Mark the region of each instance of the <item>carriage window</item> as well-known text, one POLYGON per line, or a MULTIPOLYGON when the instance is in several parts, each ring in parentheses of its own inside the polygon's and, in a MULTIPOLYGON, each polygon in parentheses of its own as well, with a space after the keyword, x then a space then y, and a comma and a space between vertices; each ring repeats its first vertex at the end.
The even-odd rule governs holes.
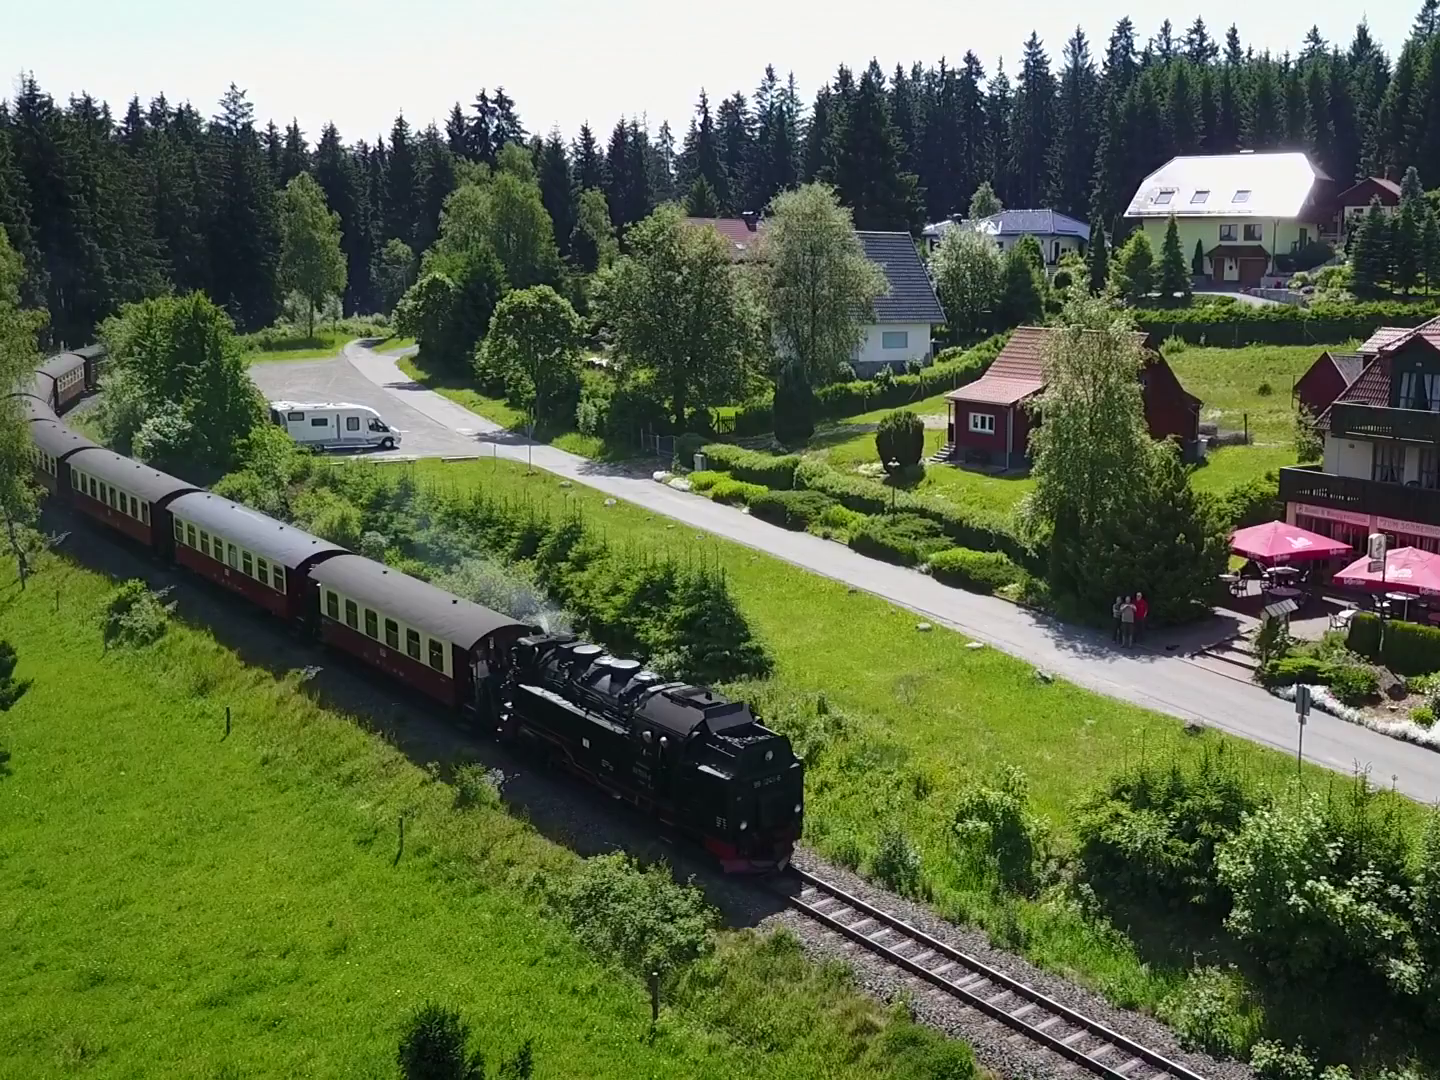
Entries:
POLYGON ((358 431, 360 428, 360 422, 358 417, 346 417, 346 429, 350 431, 358 431))
POLYGON ((326 590, 326 611, 331 618, 339 620, 339 600, 338 596, 335 592, 326 590))
POLYGON ((428 643, 429 649, 429 663, 432 668, 438 671, 444 671, 445 666, 444 659, 444 645, 439 641, 430 638, 428 643))
POLYGON ((83 478, 79 473, 72 469, 72 487, 77 488, 83 487, 83 478))
POLYGON ((90 498, 98 500, 99 496, 97 483, 94 477, 88 477, 88 490, 90 498))
POLYGON ((304 419, 304 415, 303 411, 297 411, 293 412, 287 412, 286 417, 287 421, 299 421, 304 419))
POLYGON ((378 638, 378 617, 375 611, 368 608, 364 611, 365 630, 365 634, 372 638, 378 638))
POLYGON ((257 557, 256 564, 256 575, 259 581, 263 584, 268 584, 268 564, 266 560, 257 557))
POLYGON ((272 573, 271 584, 274 589, 282 593, 286 592, 285 571, 280 565, 273 565, 271 569, 272 573))
POLYGON ((417 631, 407 628, 406 633, 406 651, 409 656, 418 661, 421 657, 421 651, 420 636, 417 631))
POLYGON ((176 542, 184 543, 184 523, 178 518, 174 520, 174 533, 176 542))
POLYGON ((150 521, 149 506, 148 502, 142 502, 140 505, 141 519, 144 524, 149 525, 150 521))
POLYGON ((196 527, 187 523, 186 528, 186 541, 187 545, 193 548, 197 547, 196 527))
POLYGON ((254 576, 252 557, 249 552, 242 552, 241 555, 243 573, 247 576, 254 576))
POLYGON ((385 623, 385 639, 387 646, 393 649, 399 649, 399 638, 398 625, 395 620, 386 618, 385 623))
POLYGON ((208 556, 210 553, 210 541, 209 534, 202 529, 199 534, 199 546, 201 551, 208 556))
POLYGON ((236 546, 227 542, 228 556, 228 562, 231 568, 238 568, 239 564, 238 558, 238 554, 236 546))
POLYGON ((358 608, 354 601, 347 599, 345 602, 345 623, 352 628, 358 628, 358 608))

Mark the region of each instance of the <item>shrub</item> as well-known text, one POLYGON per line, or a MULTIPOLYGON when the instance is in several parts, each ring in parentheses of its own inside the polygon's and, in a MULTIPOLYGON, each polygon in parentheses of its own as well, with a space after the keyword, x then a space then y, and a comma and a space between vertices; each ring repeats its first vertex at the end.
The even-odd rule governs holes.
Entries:
POLYGON ((1378 616, 1365 612, 1357 612, 1350 621, 1346 642, 1348 650, 1371 661, 1380 661, 1383 623, 1378 616))
POLYGON ((729 504, 748 504, 754 499, 767 494, 769 489, 759 484, 749 483, 730 478, 725 478, 715 483, 709 490, 710 497, 717 502, 729 504))
POLYGON ((1378 690, 1378 679, 1376 673, 1369 668, 1357 665, 1338 665, 1331 669, 1329 685, 1336 697, 1346 704, 1358 705, 1374 697, 1378 690))
POLYGON ((1219 1056, 1238 1057, 1244 1054, 1251 1039, 1251 1031, 1242 1018, 1246 1012, 1242 979, 1215 967, 1206 967, 1190 972, 1182 986, 1162 1003, 1160 1015, 1176 1032, 1182 1047, 1219 1056))
POLYGON ((929 558, 929 565, 932 575, 944 584, 982 593, 990 593, 1002 587, 1020 582, 1027 575, 1009 557, 999 552, 979 552, 964 548, 956 547, 938 551, 929 558))
POLYGON ((1047 835, 1044 823, 1030 812, 1028 804, 1028 780, 1020 769, 1006 764, 1001 770, 997 785, 978 784, 966 789, 954 814, 953 827, 958 840, 971 859, 980 863, 985 872, 1007 888, 1029 893, 1036 885, 1047 835))
POLYGON ((472 763, 460 766, 456 771, 454 785, 455 789, 454 804, 456 809, 475 807, 497 808, 501 805, 500 790, 503 774, 498 770, 487 770, 484 766, 472 763))
POLYGON ((885 471, 892 474, 902 469, 918 465, 923 456, 925 436, 923 422, 911 410, 897 410, 886 415, 879 424, 875 436, 876 449, 881 464, 885 471))
POLYGON ((716 483, 729 478, 726 473, 716 470, 702 470, 690 474, 687 479, 693 492, 706 492, 713 488, 716 483))
POLYGON ((0 712, 8 711, 28 690, 32 683, 28 680, 16 680, 13 673, 18 662, 18 657, 15 649, 8 641, 0 640, 0 712))
POLYGON ((1266 686, 1287 686, 1299 683, 1307 685, 1328 685, 1332 674, 1330 665, 1317 658, 1309 656, 1289 656, 1275 659, 1263 664, 1260 669, 1260 681, 1266 686))
POLYGON ((1436 711, 1428 704, 1413 708, 1410 713, 1410 721, 1423 728, 1428 729, 1433 726, 1436 718, 1436 711))
POLYGON ((1276 520, 1283 515, 1278 493, 1278 482, 1273 474, 1233 485, 1220 498, 1220 511, 1223 522, 1232 530, 1276 520))
POLYGON ((1402 621, 1390 620, 1384 624, 1380 655, 1381 662, 1397 674, 1420 675, 1440 671, 1440 629, 1402 621))
POLYGON ((751 515, 771 523, 794 530, 803 530, 822 517, 825 512, 835 504, 828 496, 816 491, 770 491, 750 501, 751 515))
POLYGON ((123 583, 112 596, 106 611, 103 634, 106 645, 114 644, 141 647, 159 640, 167 632, 169 619, 175 608, 175 603, 162 603, 169 589, 154 592, 140 579, 130 579, 123 583))
POLYGON ((1256 390, 1257 395, 1262 397, 1271 396, 1273 393, 1273 388, 1268 381, 1262 381, 1259 385, 1256 390))
POLYGON ((871 875, 884 886, 897 893, 908 896, 919 896, 921 884, 921 858, 919 852, 902 829, 892 824, 883 830, 878 840, 877 849, 871 863, 871 875))
MULTIPOLYGON (((1435 303, 1359 302, 1322 299, 1305 308, 1286 304, 1264 306, 1197 304, 1187 309, 1136 309, 1138 329, 1164 337, 1179 336, 1190 342, 1230 347, 1252 344, 1309 344, 1315 341, 1342 341, 1354 338, 1365 339, 1381 325, 1412 327, 1433 317, 1440 309, 1435 303)), ((1335 279, 1324 268, 1316 277, 1322 288, 1335 279)))
POLYGON ((1261 1040, 1255 1044, 1252 1050, 1250 1063, 1259 1080, 1310 1080, 1314 1075, 1315 1065, 1300 1043, 1291 1048, 1275 1040, 1261 1040))
POLYGON ((778 490, 787 490, 794 487, 794 473, 800 461, 799 455, 776 455, 758 452, 723 443, 712 443, 703 447, 712 468, 728 472, 736 479, 778 490))
POLYGON ((925 561, 933 553, 948 546, 940 526, 934 521, 908 512, 886 515, 875 515, 862 522, 849 538, 849 546, 861 554, 905 566, 913 566, 925 561))

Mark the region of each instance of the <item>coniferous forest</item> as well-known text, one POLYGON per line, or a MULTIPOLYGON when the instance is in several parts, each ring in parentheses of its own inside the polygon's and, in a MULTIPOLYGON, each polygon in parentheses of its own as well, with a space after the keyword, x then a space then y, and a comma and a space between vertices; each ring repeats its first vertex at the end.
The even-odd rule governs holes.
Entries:
POLYGON ((383 310, 399 241, 416 257, 435 241, 443 201, 467 169, 493 163, 507 143, 525 145, 566 266, 581 272, 594 268, 593 217, 598 193, 618 234, 664 200, 681 200, 696 214, 761 210, 778 191, 815 178, 833 184, 861 228, 910 229, 966 209, 977 186, 987 180, 1006 207, 1051 207, 1114 230, 1140 178, 1175 154, 1301 149, 1337 181, 1371 174, 1398 179, 1413 164, 1426 188, 1440 187, 1440 0, 1425 0, 1408 38, 1391 57, 1360 23, 1349 42, 1325 40, 1314 27, 1283 56, 1252 49, 1234 25, 1216 35, 1200 17, 1182 31, 1167 21, 1146 41, 1125 17, 1099 43, 1079 28, 1061 44, 1030 35, 1018 67, 987 66, 972 52, 931 64, 840 70, 809 100, 769 66, 755 89, 718 98, 702 89, 685 133, 623 117, 608 131, 530 133, 515 102, 499 87, 453 107, 443 125, 416 130, 402 114, 379 136, 356 138, 327 125, 317 134, 258 120, 243 90, 232 86, 207 118, 202 106, 157 95, 147 104, 136 97, 119 110, 80 91, 62 101, 27 75, 0 108, 0 220, 26 264, 25 302, 49 308, 51 343, 77 345, 122 304, 168 289, 204 291, 225 307, 243 330, 268 325, 280 311, 278 190, 300 172, 311 172, 341 224, 348 275, 343 305, 348 313, 383 310))

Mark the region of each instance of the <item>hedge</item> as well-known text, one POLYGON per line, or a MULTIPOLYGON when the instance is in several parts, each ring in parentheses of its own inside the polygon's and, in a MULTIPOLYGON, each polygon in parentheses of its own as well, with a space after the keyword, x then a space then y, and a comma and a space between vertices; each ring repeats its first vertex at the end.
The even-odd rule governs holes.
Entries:
POLYGON ((704 446, 710 468, 729 472, 735 479, 777 490, 787 490, 793 487, 795 470, 801 459, 798 455, 776 455, 754 451, 724 443, 712 443, 704 446))
POLYGON ((1229 347, 1253 344, 1308 344, 1368 338, 1379 326, 1412 327, 1440 314, 1440 306, 1433 303, 1412 304, 1392 301, 1358 303, 1319 302, 1306 308, 1286 304, 1257 306, 1247 304, 1205 305, 1176 309, 1137 309, 1133 312, 1139 328, 1160 338, 1178 337, 1190 343, 1229 347))
POLYGON ((1393 672, 1407 676, 1429 674, 1440 670, 1440 629, 1413 623, 1392 620, 1385 623, 1380 653, 1381 662, 1393 672))
POLYGON ((821 519, 826 510, 836 505, 828 496, 816 491, 770 491, 749 501, 752 516, 779 526, 794 530, 805 530, 811 523, 821 519))
POLYGON ((870 557, 905 566, 917 565, 946 547, 948 543, 939 524, 935 521, 915 514, 903 513, 872 516, 863 521, 850 537, 849 545, 853 550, 870 557))
POLYGON ((1001 552, 981 552, 959 547, 953 547, 936 552, 929 559, 930 572, 935 579, 947 585, 981 593, 990 593, 1000 588, 1022 581, 1027 574, 1008 557, 1001 552))
MULTIPOLYGON (((969 383, 982 376, 1008 340, 1009 333, 993 336, 969 349, 951 348, 940 353, 933 364, 916 374, 896 375, 885 384, 864 380, 855 380, 827 385, 816 389, 818 417, 824 419, 843 417, 883 408, 897 408, 969 383)), ((772 401, 766 400, 745 405, 736 410, 734 436, 766 434, 774 429, 772 401)))
POLYGON ((1268 686, 1287 686, 1299 683, 1310 685, 1328 685, 1332 674, 1331 665, 1312 656, 1291 656, 1271 661, 1262 667, 1259 674, 1261 682, 1268 686))
POLYGON ((726 504, 748 504, 753 500, 767 494, 769 490, 763 486, 734 479, 726 478, 715 483, 709 490, 709 497, 714 501, 726 504))
POLYGON ((1351 619, 1347 636, 1347 649, 1374 662, 1380 661, 1383 622, 1377 615, 1366 612, 1357 612, 1351 619))

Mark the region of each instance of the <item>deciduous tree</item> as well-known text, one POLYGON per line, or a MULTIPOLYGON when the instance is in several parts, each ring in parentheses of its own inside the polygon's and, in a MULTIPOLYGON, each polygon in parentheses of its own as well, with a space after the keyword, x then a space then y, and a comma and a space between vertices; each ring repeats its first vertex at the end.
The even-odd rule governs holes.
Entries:
POLYGON ((546 284, 508 292, 495 308, 486 337, 475 357, 484 374, 497 374, 503 379, 509 401, 529 412, 532 430, 536 422, 551 422, 568 415, 572 418, 579 381, 579 348, 584 325, 569 303, 546 284))
POLYGON ((989 180, 984 180, 978 186, 971 197, 968 210, 968 216, 971 220, 992 216, 1001 212, 1003 207, 989 180))
POLYGON ((989 329, 997 315, 1004 269, 1004 259, 991 237, 959 226, 946 230, 930 261, 931 270, 950 330, 954 336, 976 336, 989 329))
POLYGON ((339 296, 345 290, 347 275, 346 260, 341 248, 340 216, 329 210, 321 187, 309 173, 302 172, 292 178, 286 186, 281 199, 280 223, 282 236, 280 274, 282 288, 299 292, 308 303, 307 336, 313 337, 314 313, 328 296, 339 296))
MULTIPOLYGON (((29 565, 26 557, 25 530, 33 521, 36 507, 30 455, 31 449, 27 420, 19 398, 8 394, 0 399, 0 508, 5 520, 7 544, 16 560, 22 589, 28 576, 29 565)), ((11 247, 5 227, 0 227, 0 387, 11 388, 24 386, 38 363, 36 336, 45 323, 44 312, 21 309, 21 286, 25 279, 24 259, 11 247)))
POLYGON ((1031 256, 1020 242, 1005 254, 998 307, 999 321, 997 329, 1006 329, 1039 322, 1044 314, 1046 285, 1043 270, 1037 270, 1031 256))

